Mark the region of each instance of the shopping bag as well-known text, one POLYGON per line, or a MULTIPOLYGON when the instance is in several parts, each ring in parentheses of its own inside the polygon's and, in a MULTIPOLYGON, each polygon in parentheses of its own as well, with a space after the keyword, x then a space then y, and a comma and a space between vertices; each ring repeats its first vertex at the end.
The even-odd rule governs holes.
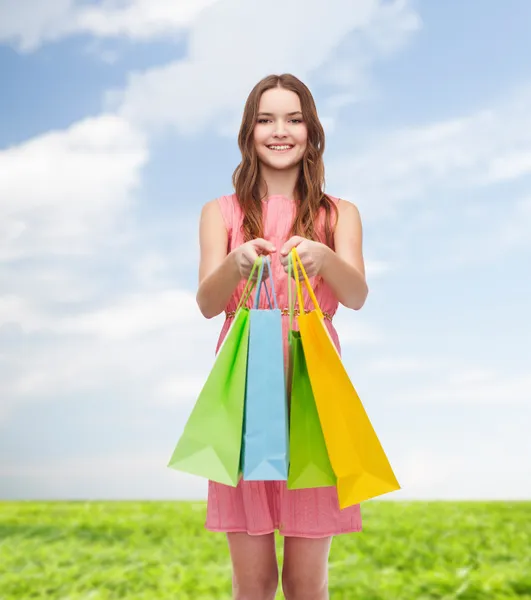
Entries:
POLYGON ((299 327, 310 380, 331 464, 336 478, 340 509, 400 489, 399 485, 387 457, 358 395, 349 377, 323 320, 323 315, 295 247, 292 253, 299 306, 304 307, 299 271, 301 272, 307 289, 315 308, 306 315, 302 309, 298 317, 299 327))
POLYGON ((278 306, 269 257, 264 257, 259 271, 254 306, 250 311, 250 325, 242 450, 243 479, 248 481, 267 480, 287 480, 289 455, 287 401, 285 379, 281 314, 278 306), (258 309, 262 286, 266 292, 270 309, 258 309), (264 268, 268 268, 273 304, 267 288, 266 281, 262 281, 264 268))
POLYGON ((289 256, 288 281, 288 291, 290 319, 289 337, 291 382, 290 383, 291 392, 289 421, 290 427, 290 459, 287 485, 288 489, 316 488, 336 485, 336 478, 330 462, 308 373, 301 338, 300 332, 293 329, 294 302, 291 289, 292 257, 291 252, 289 256))
POLYGON ((240 460, 246 380, 246 371, 249 335, 250 315, 249 309, 245 305, 255 285, 254 276, 261 263, 257 260, 254 266, 239 303, 234 320, 218 351, 213 367, 200 393, 167 466, 171 468, 207 478, 226 485, 236 486, 240 478, 240 460))

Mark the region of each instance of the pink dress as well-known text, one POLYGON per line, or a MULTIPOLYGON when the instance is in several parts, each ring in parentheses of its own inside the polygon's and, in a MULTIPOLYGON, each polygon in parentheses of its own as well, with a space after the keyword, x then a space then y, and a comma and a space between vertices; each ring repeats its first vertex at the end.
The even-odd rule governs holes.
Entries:
MULTIPOLYGON (((361 509, 359 504, 340 510, 335 487, 294 490, 288 490, 285 481, 241 481, 236 488, 209 480, 206 525, 207 530, 219 532, 245 532, 252 535, 266 534, 278 530, 281 535, 288 536, 316 538, 362 531, 361 509)), ((289 237, 295 211, 294 203, 285 196, 274 195, 263 201, 264 238, 272 242, 278 251, 271 256, 272 267, 279 308, 288 308, 287 276, 280 261, 278 252, 289 237)), ((235 194, 218 199, 229 237, 229 250, 244 243, 241 227, 243 216, 235 194)), ((337 310, 338 302, 332 291, 321 278, 318 282, 313 278, 312 286, 322 311, 332 317, 337 310)), ((228 315, 221 332, 217 348, 219 348, 232 322, 231 314, 235 311, 245 284, 243 280, 237 287, 226 308, 228 315)), ((287 361, 289 320, 287 315, 282 317, 283 323, 285 360, 287 361)), ((325 320, 335 344, 340 349, 337 333, 329 319, 325 320)), ((260 308, 268 308, 265 294, 261 294, 260 308)), ((305 309, 313 309, 311 301, 305 293, 305 309)), ((322 212, 320 226, 325 226, 322 212)), ((336 204, 339 199, 331 197, 336 204)))

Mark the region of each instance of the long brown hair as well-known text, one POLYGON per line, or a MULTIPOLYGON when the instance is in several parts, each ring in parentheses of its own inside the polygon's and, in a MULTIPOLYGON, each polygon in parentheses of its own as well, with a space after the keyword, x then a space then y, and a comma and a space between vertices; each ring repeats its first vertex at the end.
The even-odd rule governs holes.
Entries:
POLYGON ((324 130, 319 120, 315 103, 311 92, 303 82, 291 74, 270 75, 258 82, 252 90, 246 102, 238 138, 242 159, 233 174, 233 185, 244 215, 243 226, 244 237, 246 241, 263 236, 262 207, 260 192, 259 162, 255 147, 253 134, 258 112, 261 96, 267 90, 278 87, 295 92, 300 99, 303 118, 306 123, 308 132, 307 147, 303 158, 295 191, 295 199, 297 203, 297 211, 292 227, 291 235, 296 235, 323 242, 333 247, 333 230, 337 217, 337 207, 323 191, 325 181, 323 156, 325 145, 325 137, 324 130), (325 238, 321 240, 316 225, 321 209, 325 209, 325 238), (336 218, 332 226, 332 211, 336 218))

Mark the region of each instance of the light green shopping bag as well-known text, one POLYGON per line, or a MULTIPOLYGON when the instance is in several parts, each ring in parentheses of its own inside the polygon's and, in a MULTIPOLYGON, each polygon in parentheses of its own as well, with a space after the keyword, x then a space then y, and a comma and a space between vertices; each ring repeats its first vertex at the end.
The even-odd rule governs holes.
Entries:
POLYGON ((245 305, 255 285, 253 277, 261 261, 260 256, 255 263, 242 295, 234 320, 218 352, 212 369, 203 387, 167 466, 171 468, 207 478, 226 485, 237 486, 240 476, 240 460, 246 381, 246 376, 250 315, 249 310, 245 305))
POLYGON ((320 487, 335 486, 337 481, 329 459, 307 369, 301 338, 299 331, 293 330, 294 303, 292 299, 291 284, 292 260, 291 252, 289 256, 288 289, 290 316, 289 344, 290 362, 291 392, 290 421, 290 464, 287 485, 288 489, 316 488, 320 487))

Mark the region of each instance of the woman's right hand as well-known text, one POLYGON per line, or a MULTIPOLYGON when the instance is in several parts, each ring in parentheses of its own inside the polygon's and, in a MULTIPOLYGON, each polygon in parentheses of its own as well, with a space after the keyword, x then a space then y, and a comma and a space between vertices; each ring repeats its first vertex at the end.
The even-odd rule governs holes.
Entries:
MULTIPOLYGON (((270 242, 262 238, 258 238, 249 241, 235 248, 232 252, 241 277, 246 280, 249 278, 256 259, 261 255, 268 255, 276 251, 275 246, 270 242)), ((262 280, 266 280, 269 275, 269 270, 264 267, 262 280)), ((256 279, 258 275, 258 270, 256 270, 253 279, 256 279)))

